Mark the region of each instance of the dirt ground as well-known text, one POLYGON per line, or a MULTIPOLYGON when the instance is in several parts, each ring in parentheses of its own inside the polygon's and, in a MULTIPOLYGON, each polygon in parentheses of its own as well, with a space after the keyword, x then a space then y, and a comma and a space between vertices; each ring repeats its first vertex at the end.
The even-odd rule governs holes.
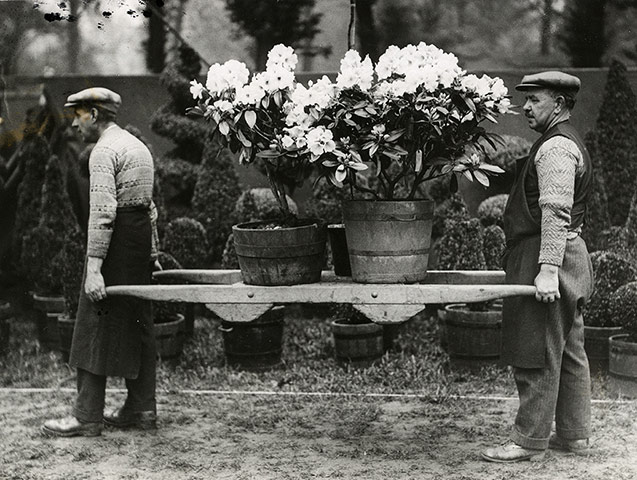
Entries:
MULTIPOLYGON (((516 399, 453 398, 435 401, 391 398, 220 394, 164 393, 159 396, 159 429, 155 432, 105 430, 98 438, 53 439, 41 437, 39 427, 46 418, 68 414, 73 398, 73 391, 13 391, 0 389, 0 479, 64 479, 129 479, 170 480, 193 479, 360 479, 545 480, 587 479, 626 480, 637 478, 637 403, 596 402, 593 408, 594 443, 598 451, 584 457, 550 451, 543 461, 507 465, 488 463, 480 460, 479 453, 483 448, 505 440, 517 406, 516 399)), ((122 401, 123 393, 109 390, 106 406, 114 406, 122 401)))

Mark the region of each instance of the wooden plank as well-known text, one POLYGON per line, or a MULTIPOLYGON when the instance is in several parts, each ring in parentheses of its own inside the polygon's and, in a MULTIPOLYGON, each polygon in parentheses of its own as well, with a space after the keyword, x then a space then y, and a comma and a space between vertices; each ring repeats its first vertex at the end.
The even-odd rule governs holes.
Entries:
MULTIPOLYGON (((232 284, 242 282, 240 270, 202 269, 159 270, 153 274, 154 278, 161 282, 166 280, 172 281, 176 280, 184 283, 207 284, 232 284)), ((426 278, 419 284, 505 284, 505 273, 499 269, 492 271, 427 271, 426 278)), ((351 277, 338 277, 331 271, 322 271, 322 282, 352 283, 351 277)))
POLYGON ((242 282, 242 278, 240 270, 229 270, 197 269, 174 269, 158 271, 153 273, 153 278, 160 282, 171 281, 178 281, 182 283, 209 284, 232 284, 242 282))
POLYGON ((244 304, 267 303, 330 303, 418 305, 436 303, 454 303, 477 302, 512 296, 535 294, 535 287, 530 285, 467 285, 445 284, 435 285, 405 284, 361 284, 341 282, 320 282, 312 284, 281 287, 270 287, 246 285, 241 283, 230 285, 128 285, 107 287, 107 295, 131 295, 151 300, 213 304, 218 303, 235 303, 244 304))

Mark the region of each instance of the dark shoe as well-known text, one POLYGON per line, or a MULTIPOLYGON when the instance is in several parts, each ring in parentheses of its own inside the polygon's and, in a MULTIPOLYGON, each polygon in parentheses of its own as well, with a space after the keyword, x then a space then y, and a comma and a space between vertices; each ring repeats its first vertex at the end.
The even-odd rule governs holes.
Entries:
POLYGON ((101 435, 102 427, 102 422, 85 422, 79 421, 74 415, 60 419, 52 419, 45 422, 41 429, 43 434, 54 437, 71 437, 78 436, 93 437, 101 435))
POLYGON ((134 428, 144 430, 149 430, 156 429, 156 413, 153 411, 131 411, 122 407, 121 408, 106 412, 103 417, 104 424, 111 427, 120 428, 134 428))
POLYGON ((504 463, 510 463, 522 461, 538 461, 543 459, 545 455, 545 450, 527 449, 514 443, 510 443, 505 445, 487 449, 481 454, 483 459, 491 462, 504 463))
POLYGON ((579 455, 586 455, 594 453, 594 450, 590 445, 589 439, 578 439, 574 440, 564 439, 560 437, 556 434, 552 434, 549 440, 549 448, 555 450, 567 452, 579 455))

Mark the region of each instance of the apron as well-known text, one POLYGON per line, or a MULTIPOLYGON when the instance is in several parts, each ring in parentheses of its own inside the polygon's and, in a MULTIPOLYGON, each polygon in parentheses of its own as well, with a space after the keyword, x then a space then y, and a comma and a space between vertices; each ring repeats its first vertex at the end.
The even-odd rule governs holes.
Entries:
MULTIPOLYGON (((101 376, 116 376, 132 379, 137 378, 141 360, 142 344, 154 344, 154 330, 150 301, 140 299, 130 296, 114 296, 95 303, 87 297, 82 286, 70 354, 69 365, 101 376)), ((102 266, 102 272, 106 286, 133 284, 138 285, 149 284, 151 277, 151 226, 147 207, 118 207, 108 252, 102 266)), ((86 276, 86 264, 84 273, 83 286, 86 276)))
MULTIPOLYGON (((509 297, 503 300, 502 351, 501 358, 506 364, 521 368, 543 368, 546 363, 547 342, 558 338, 565 342, 574 319, 592 293, 593 277, 591 262, 585 243, 580 236, 567 240, 562 266, 559 270, 559 286, 561 298, 549 304, 537 301, 534 296, 509 297)), ((541 219, 532 213, 539 210, 537 203, 537 192, 531 189, 533 201, 529 202, 527 191, 529 180, 537 181, 534 165, 535 155, 542 143, 552 136, 563 135, 575 141, 582 148, 580 138, 573 138, 574 130, 567 124, 557 124, 544 134, 532 147, 529 157, 518 160, 516 178, 504 211, 505 232, 508 244, 502 260, 506 275, 506 283, 532 285, 539 271, 539 258, 541 238, 541 219)), ((585 163, 587 168, 583 181, 576 182, 576 199, 571 226, 577 226, 573 222, 581 222, 585 211, 585 200, 591 174, 590 163, 586 155, 585 163)))

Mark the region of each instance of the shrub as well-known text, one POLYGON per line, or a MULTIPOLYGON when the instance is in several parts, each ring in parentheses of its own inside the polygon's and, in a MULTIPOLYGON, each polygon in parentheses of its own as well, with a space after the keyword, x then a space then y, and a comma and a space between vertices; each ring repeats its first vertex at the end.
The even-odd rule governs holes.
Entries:
MULTIPOLYGON (((178 314, 182 314, 184 307, 182 303, 173 302, 153 301, 152 303, 154 323, 160 323, 174 321, 178 314)), ((160 251, 158 254, 158 259, 164 270, 181 269, 182 267, 174 257, 166 252, 160 251)), ((171 283, 176 284, 181 283, 178 281, 167 281, 161 283, 169 284, 171 283)), ((160 282, 154 281, 152 282, 156 284, 160 282)))
POLYGON ((66 188, 65 177, 61 162, 57 155, 52 155, 46 166, 44 182, 42 192, 39 221, 37 226, 25 235, 22 247, 21 261, 27 270, 27 276, 40 294, 60 294, 62 290, 61 272, 56 269, 57 263, 53 261, 62 249, 64 239, 67 234, 79 228, 71 204, 66 188))
POLYGON ((342 206, 343 202, 349 199, 349 191, 344 188, 335 188, 326 181, 319 181, 313 188, 312 193, 312 197, 307 201, 305 211, 307 217, 318 218, 322 219, 328 223, 338 224, 342 223, 342 206))
POLYGON ((601 172, 602 167, 600 164, 601 161, 595 136, 593 132, 589 132, 585 138, 585 143, 591 159, 594 174, 592 177, 591 189, 587 205, 587 209, 582 232, 582 237, 586 242, 589 251, 601 250, 605 248, 603 234, 610 226, 610 218, 608 208, 608 201, 603 176, 601 172))
POLYGON ((584 311, 584 321, 587 326, 602 327, 609 327, 618 326, 617 319, 609 310, 611 297, 618 288, 637 279, 637 270, 627 261, 615 253, 609 252, 604 252, 595 258, 594 267, 594 291, 584 311))
POLYGON ((172 256, 185 268, 203 268, 206 258, 208 250, 206 234, 205 229, 201 223, 193 219, 185 217, 181 217, 171 221, 166 227, 163 242, 163 246, 162 250, 172 256))
POLYGON ((195 188, 198 166, 201 162, 208 131, 207 126, 196 120, 186 116, 186 110, 196 104, 189 91, 191 79, 199 75, 201 68, 199 57, 195 51, 186 46, 181 46, 176 59, 165 68, 160 77, 160 81, 170 94, 170 100, 153 113, 150 122, 152 130, 156 133, 173 141, 176 146, 161 158, 156 159, 156 168, 164 193, 169 219, 181 216, 192 216, 191 203, 195 188))
POLYGON ((499 166, 506 172, 514 173, 516 168, 516 160, 528 155, 532 144, 529 140, 518 136, 506 135, 500 135, 500 141, 496 141, 496 149, 484 141, 482 142, 486 149, 486 159, 488 163, 499 166))
POLYGON ((82 286, 83 270, 86 251, 86 237, 79 229, 75 229, 67 234, 64 239, 64 243, 60 253, 57 257, 60 267, 63 291, 63 294, 65 298, 66 312, 70 318, 76 318, 80 292, 82 286))
MULTIPOLYGON (((40 136, 33 136, 24 140, 20 147, 18 162, 23 165, 24 175, 18 188, 16 211, 20 213, 16 216, 13 234, 13 256, 19 267, 25 266, 21 261, 22 242, 27 233, 39 224, 42 199, 42 186, 44 182, 46 166, 51 154, 47 141, 40 136)), ((17 268, 21 273, 26 274, 23 268, 17 268)))
POLYGON ((445 232, 447 222, 454 222, 458 220, 468 220, 470 217, 466 204, 460 195, 454 194, 435 207, 432 228, 432 238, 436 239, 442 236, 445 232))
MULTIPOLYGON (((278 214, 278 205, 273 193, 269 188, 253 188, 242 193, 237 199, 232 212, 232 218, 235 223, 240 223, 264 220, 275 218, 278 214)), ((292 199, 288 197, 288 202, 290 209, 295 215, 298 214, 298 208, 296 204, 292 199)))
POLYGON ((484 230, 483 251, 485 259, 486 267, 489 270, 497 270, 501 269, 501 259, 506 243, 505 234, 501 227, 497 225, 489 225, 484 230))
POLYGON ((595 153, 599 158, 595 162, 601 166, 601 173, 605 185, 608 198, 608 209, 611 225, 623 225, 627 217, 634 184, 637 173, 637 137, 634 132, 634 126, 637 122, 637 102, 627 77, 627 69, 621 62, 614 60, 611 65, 608 74, 604 97, 593 133, 596 144, 595 153))
POLYGON ((228 236, 231 232, 233 221, 231 216, 235 203, 241 192, 237 176, 234 167, 234 159, 227 149, 220 149, 213 140, 207 142, 203 157, 192 200, 193 215, 206 229, 209 248, 209 261, 219 261, 228 236))
POLYGON ((508 201, 508 194, 500 194, 488 198, 481 202, 478 207, 477 214, 482 224, 486 227, 492 225, 497 225, 503 228, 503 216, 507 201, 508 201))
POLYGON ((482 270, 486 269, 486 263, 483 248, 483 228, 478 219, 474 218, 467 220, 447 221, 445 234, 440 238, 438 268, 442 270, 482 270))
POLYGON ((615 317, 618 324, 622 326, 625 332, 629 334, 629 339, 634 342, 637 342, 637 282, 633 281, 617 289, 610 299, 610 304, 609 313, 615 317))

